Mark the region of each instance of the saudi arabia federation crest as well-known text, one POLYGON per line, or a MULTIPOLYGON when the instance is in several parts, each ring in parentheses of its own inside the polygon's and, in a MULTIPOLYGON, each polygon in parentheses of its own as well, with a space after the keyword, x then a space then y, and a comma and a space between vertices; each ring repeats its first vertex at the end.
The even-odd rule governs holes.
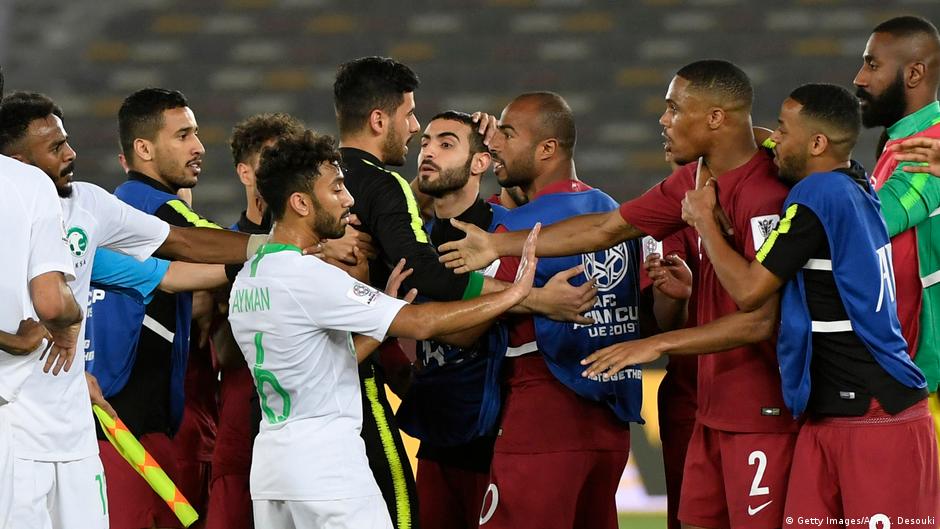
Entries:
POLYGON ((78 257, 82 257, 86 252, 88 248, 88 239, 87 235, 81 227, 71 227, 66 233, 66 239, 69 249, 73 256, 78 257))
POLYGON ((581 254, 585 277, 596 279, 598 291, 607 291, 617 286, 627 274, 629 269, 628 248, 625 242, 609 249, 592 253, 581 254))

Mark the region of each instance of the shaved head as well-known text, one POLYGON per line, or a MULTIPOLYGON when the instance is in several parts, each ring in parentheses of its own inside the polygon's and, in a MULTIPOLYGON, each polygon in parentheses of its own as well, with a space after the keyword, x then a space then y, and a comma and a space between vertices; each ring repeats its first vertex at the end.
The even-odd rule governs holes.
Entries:
POLYGON ((940 34, 932 23, 922 18, 911 16, 891 18, 875 27, 867 42, 863 55, 863 63, 853 82, 856 87, 856 95, 861 103, 863 124, 867 127, 889 127, 904 117, 937 100, 937 91, 940 86, 940 34))
POLYGON ((576 143, 576 128, 571 108, 561 96, 552 92, 531 92, 520 95, 510 104, 533 110, 536 117, 534 134, 536 142, 551 138, 555 138, 564 152, 570 156, 573 155, 576 143))

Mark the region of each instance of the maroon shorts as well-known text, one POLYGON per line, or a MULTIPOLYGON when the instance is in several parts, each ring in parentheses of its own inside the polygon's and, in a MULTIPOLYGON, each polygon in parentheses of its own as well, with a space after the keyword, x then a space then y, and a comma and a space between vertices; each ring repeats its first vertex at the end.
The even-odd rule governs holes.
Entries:
POLYGON ((782 525, 787 486, 797 433, 737 433, 711 429, 697 420, 688 448, 682 483, 679 518, 684 523, 696 526, 720 528, 775 529, 782 525))
MULTIPOLYGON (((937 527, 940 487, 938 483, 937 447, 932 420, 925 400, 891 417, 873 401, 872 409, 863 417, 811 420, 802 427, 797 442, 786 503, 784 527, 869 527, 869 522, 888 519, 891 527, 937 527)), ((879 527, 890 527, 884 523, 879 527)))
POLYGON ((418 498, 420 525, 421 529, 475 529, 479 526, 480 514, 483 497, 489 483, 489 474, 463 469, 426 459, 418 459, 416 487, 418 498))
POLYGON ((601 529, 617 529, 615 494, 627 461, 630 443, 629 425, 620 422, 606 405, 584 399, 560 383, 551 373, 540 354, 509 359, 505 370, 509 378, 500 431, 495 445, 490 477, 481 512, 481 529, 493 529, 529 527, 544 529, 581 527, 601 529))
POLYGON ((494 453, 489 484, 485 494, 479 520, 481 529, 514 529, 524 527, 544 529, 568 529, 575 528, 618 529, 615 495, 628 458, 628 452, 583 451, 536 454, 494 453))
MULTIPOLYGON (((148 484, 113 447, 109 441, 99 441, 99 450, 106 477, 110 527, 114 529, 136 529, 153 527, 168 528, 182 528, 181 523, 169 507, 148 484)), ((171 479, 178 484, 180 475, 177 465, 173 443, 165 434, 154 433, 141 436, 139 440, 143 446, 171 479)))
POLYGON ((208 511, 206 515, 206 529, 254 529, 252 504, 250 494, 248 474, 228 474, 213 478, 210 488, 208 511))
MULTIPOLYGON (((658 408, 664 470, 667 498, 667 529, 680 529, 678 513, 683 473, 688 445, 695 425, 696 403, 694 388, 696 372, 693 368, 689 374, 678 371, 672 372, 668 370, 658 390, 658 408), (686 387, 681 380, 676 380, 691 375, 691 388, 686 387)), ((671 362, 683 357, 670 358, 671 362)), ((698 360, 694 356, 691 360, 698 360)))

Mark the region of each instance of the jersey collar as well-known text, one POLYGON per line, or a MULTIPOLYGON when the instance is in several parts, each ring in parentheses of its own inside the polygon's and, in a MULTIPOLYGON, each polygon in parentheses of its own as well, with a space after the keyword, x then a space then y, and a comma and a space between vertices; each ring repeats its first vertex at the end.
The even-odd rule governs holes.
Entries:
POLYGON ((302 250, 298 247, 294 245, 282 243, 267 243, 260 246, 255 255, 266 255, 286 251, 294 251, 298 253, 302 253, 302 250))
POLYGON ((892 125, 887 130, 888 136, 890 140, 908 137, 923 131, 932 126, 940 122, 940 102, 934 101, 915 112, 906 116, 892 125))
POLYGON ((368 152, 363 150, 351 147, 342 147, 340 150, 344 163, 357 159, 371 164, 380 168, 385 168, 385 165, 379 158, 368 152))
POLYGON ((592 189, 590 186, 579 180, 567 179, 566 179, 553 183, 545 187, 536 194, 533 200, 548 194, 567 193, 572 193, 586 191, 592 189))
POLYGON ((136 171, 132 170, 127 173, 129 182, 131 180, 144 183, 158 190, 175 195, 177 192, 153 178, 136 171))

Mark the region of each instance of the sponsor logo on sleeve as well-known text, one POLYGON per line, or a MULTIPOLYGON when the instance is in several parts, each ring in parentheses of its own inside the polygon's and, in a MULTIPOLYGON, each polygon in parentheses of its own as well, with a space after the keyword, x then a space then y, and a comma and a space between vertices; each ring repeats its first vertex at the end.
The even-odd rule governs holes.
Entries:
POLYGON ((754 217, 750 218, 752 238, 754 243, 754 251, 758 251, 764 242, 776 226, 780 219, 779 215, 774 214, 754 217))
POLYGON ((372 306, 378 298, 378 291, 364 284, 357 282, 347 291, 347 297, 355 302, 368 306, 372 306))
POLYGON ((661 256, 663 255, 663 246, 662 242, 657 240, 650 236, 647 236, 642 239, 643 255, 643 261, 645 262, 649 255, 655 253, 661 256))

